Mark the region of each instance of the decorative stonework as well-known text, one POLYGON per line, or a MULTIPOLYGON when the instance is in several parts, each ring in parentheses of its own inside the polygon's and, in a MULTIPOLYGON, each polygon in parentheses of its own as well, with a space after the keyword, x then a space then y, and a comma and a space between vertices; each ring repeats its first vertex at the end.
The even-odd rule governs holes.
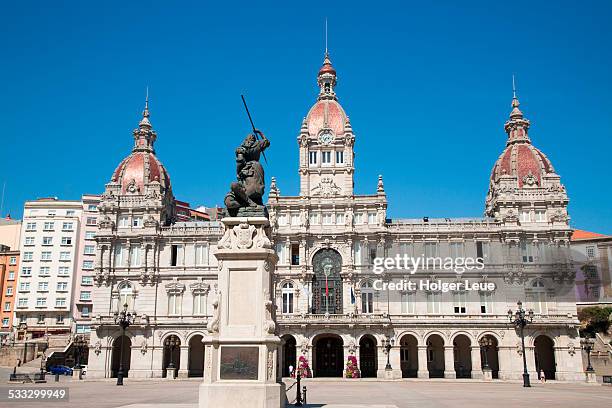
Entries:
POLYGON ((341 194, 341 190, 339 186, 337 186, 331 177, 323 177, 318 185, 312 188, 311 193, 314 196, 329 197, 336 196, 341 194))
POLYGON ((264 228, 263 224, 255 225, 251 223, 247 223, 245 218, 245 221, 231 227, 226 228, 223 238, 219 241, 218 248, 223 249, 233 249, 242 250, 255 248, 258 249, 263 248, 270 249, 272 244, 264 228))
POLYGON ((207 325, 207 331, 210 333, 218 333, 219 329, 220 315, 220 303, 222 296, 222 294, 219 290, 217 294, 217 299, 212 303, 213 309, 213 313, 212 320, 209 321, 207 325))

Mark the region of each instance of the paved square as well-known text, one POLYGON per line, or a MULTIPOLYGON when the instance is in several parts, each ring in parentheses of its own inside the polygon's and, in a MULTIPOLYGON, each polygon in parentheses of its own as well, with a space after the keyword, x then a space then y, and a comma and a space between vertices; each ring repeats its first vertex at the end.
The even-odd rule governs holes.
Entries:
MULTIPOLYGON (((573 408, 581 406, 603 407, 612 405, 612 386, 560 383, 534 384, 532 388, 526 389, 519 383, 496 382, 486 383, 469 381, 427 380, 408 380, 389 382, 366 380, 328 380, 310 379, 302 382, 307 386, 308 407, 345 408, 369 406, 406 408, 410 407, 427 408, 441 408, 463 406, 474 408, 501 408, 523 406, 543 408, 573 408)), ((0 384, 0 392, 5 396, 9 388, 17 388, 26 386, 41 387, 68 386, 70 390, 70 402, 11 402, 3 405, 23 408, 48 406, 102 408, 113 408, 129 406, 133 408, 188 408, 197 407, 199 380, 153 380, 139 381, 126 379, 124 387, 119 387, 111 380, 78 382, 62 377, 59 383, 52 382, 39 385, 15 385, 4 383, 0 384)), ((292 401, 295 397, 295 387, 287 393, 292 401)))

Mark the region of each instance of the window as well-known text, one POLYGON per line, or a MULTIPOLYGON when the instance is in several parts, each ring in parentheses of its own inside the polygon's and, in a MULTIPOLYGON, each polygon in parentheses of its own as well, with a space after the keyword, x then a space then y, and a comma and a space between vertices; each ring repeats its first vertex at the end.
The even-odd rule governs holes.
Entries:
POLYGON ((299 226, 300 224, 300 214, 291 214, 290 221, 291 225, 294 226, 299 226))
POLYGON ((313 165, 316 164, 317 164, 317 152, 315 151, 310 151, 309 154, 309 164, 313 165))
POLYGON ((44 222, 43 226, 43 230, 46 231, 53 231, 54 229, 54 222, 46 221, 48 222, 44 222))
POLYGON ((440 292, 428 292, 427 295, 427 313, 430 314, 440 314, 441 312, 441 296, 440 292))
POLYGON ((118 217, 118 228, 128 228, 129 226, 129 217, 125 215, 123 215, 118 217))
POLYGON ((595 258, 595 246, 587 246, 586 249, 586 254, 589 259, 591 259, 595 258))
POLYGON ((361 213, 355 213, 355 224, 363 224, 364 220, 363 214, 361 213))
POLYGON ((90 226, 94 226, 97 225, 97 218, 95 217, 87 217, 86 220, 86 225, 90 226))
POLYGON ((184 265, 184 246, 182 245, 176 244, 171 246, 171 266, 180 266, 184 265))
POLYGON ((529 222, 531 221, 530 212, 529 210, 521 210, 520 213, 520 221, 523 222, 529 222))
POLYGON ((85 235, 85 239, 87 240, 91 240, 95 239, 95 231, 86 231, 85 235))
POLYGON ((132 227, 138 228, 142 227, 143 223, 143 217, 141 216, 134 216, 132 219, 132 227))
POLYGON ((81 310, 81 316, 84 317, 88 317, 90 312, 89 307, 87 306, 83 306, 81 310))
POLYGON ((286 265, 289 259, 288 258, 289 253, 288 255, 289 250, 288 245, 287 243, 277 243, 276 246, 276 251, 279 258, 278 264, 282 265, 286 265))
POLYGON ((13 288, 12 286, 8 286, 6 289, 6 296, 12 296, 13 294, 13 288))
POLYGON ((67 210, 66 212, 66 216, 71 217, 75 215, 75 210, 67 210))
POLYGON ((344 213, 337 213, 336 216, 336 224, 341 225, 343 225, 345 222, 345 217, 344 213))
POLYGON ((293 302, 294 298, 294 291, 292 283, 286 282, 288 283, 283 284, 282 289, 282 314, 292 314, 294 311, 294 306, 293 302))
POLYGON ((39 276, 49 276, 50 274, 50 267, 40 267, 39 270, 39 276))
POLYGON ((336 163, 338 164, 342 164, 344 163, 343 156, 344 151, 336 151, 336 163))
POLYGON ((310 224, 313 225, 319 224, 319 214, 317 213, 311 212, 309 215, 310 224))
POLYGON ((127 250, 124 244, 116 244, 114 251, 114 263, 115 267, 122 267, 126 265, 127 259, 127 253, 126 255, 127 250))
POLYGON ((323 213, 322 216, 322 221, 323 225, 329 225, 333 224, 333 220, 332 215, 331 213, 323 213))
POLYGON ((11 256, 9 259, 9 265, 15 265, 17 264, 17 260, 16 256, 11 256))
POLYGON ((376 224, 376 213, 374 212, 368 212, 367 217, 367 222, 372 225, 376 224))
POLYGON ((59 267, 58 270, 58 276, 68 276, 69 274, 69 267, 59 267))
POLYGON ((65 319, 64 315, 58 315, 56 318, 56 324, 60 325, 64 324, 64 319, 65 319))
POLYGON ((401 295, 401 313, 404 314, 415 314, 415 302, 416 294, 413 292, 402 292, 401 295))
POLYGON ((33 245, 35 244, 35 240, 34 237, 28 236, 29 237, 25 237, 24 244, 24 245, 29 246, 33 245))
POLYGON ((11 302, 5 302, 4 305, 3 311, 8 312, 11 310, 11 302))
POLYGON ((85 325, 79 324, 77 325, 76 326, 76 330, 77 334, 86 334, 91 332, 91 328, 90 325, 85 325))
POLYGON ((52 257, 52 253, 49 251, 44 251, 42 252, 41 253, 41 261, 51 261, 52 257))
POLYGON ((362 242, 360 241, 355 241, 353 246, 353 250, 354 260, 355 265, 361 265, 362 263, 362 242))
POLYGON ((527 242, 526 240, 521 240, 520 243, 520 249, 523 263, 533 263, 534 261, 534 248, 531 242, 527 242))
POLYGON ((488 258, 489 256, 489 246, 490 246, 489 242, 479 241, 476 242, 477 258, 480 258, 484 260, 488 258))
POLYGON ((119 293, 118 310, 122 310, 125 304, 126 306, 127 304, 128 310, 133 310, 134 302, 134 294, 132 286, 130 283, 124 283, 119 289, 119 293))
POLYGON ((546 222, 546 211, 544 210, 536 210, 535 213, 535 221, 538 222, 546 222))
POLYGON ((207 309, 206 305, 207 299, 207 292, 203 290, 199 289, 198 290, 194 290, 193 295, 193 315, 207 315, 207 309))
POLYGON ((84 254, 89 255, 94 255, 95 253, 95 246, 93 245, 85 245, 84 248, 84 254))
POLYGON ((19 298, 18 301, 18 307, 21 308, 26 308, 28 305, 28 299, 26 298, 19 298))
POLYGON ((362 313, 368 314, 373 313, 373 288, 371 282, 368 281, 361 285, 361 293, 362 313))
POLYGON ((30 267, 22 267, 21 270, 21 276, 26 277, 27 277, 31 276, 32 272, 32 268, 30 267))
POLYGON ((70 252, 62 251, 64 252, 60 252, 60 261, 70 261, 71 259, 71 257, 70 252))
POLYGON ((9 318, 3 318, 2 321, 2 327, 8 327, 9 325, 9 318))
POLYGON ((180 315, 181 311, 181 301, 182 295, 178 292, 169 292, 168 295, 168 314, 171 315, 180 315))
POLYGON ((453 295, 453 301, 454 313, 457 314, 465 314, 466 312, 466 294, 465 290, 460 292, 454 292, 453 295))
POLYGON ((425 256, 426 258, 430 258, 437 257, 438 255, 438 243, 428 242, 424 244, 425 252, 425 256))
POLYGON ((45 315, 43 314, 39 314, 38 316, 37 323, 40 324, 44 324, 45 322, 45 315))
POLYGON ((25 252, 24 251, 22 260, 25 261, 32 261, 33 259, 33 252, 25 252))
POLYGON ((288 221, 287 216, 286 214, 279 214, 278 219, 278 225, 281 226, 286 226, 288 221))
POLYGON ((80 294, 80 300, 83 301, 87 301, 91 300, 91 291, 81 291, 80 294))
POLYGON ((543 282, 540 280, 535 280, 531 286, 531 298, 532 308, 535 314, 547 314, 547 309, 546 294, 543 282))
POLYGON ((49 286, 48 282, 39 282, 38 285, 38 291, 41 292, 46 292, 49 290, 49 286))
POLYGON ((93 285, 93 277, 91 276, 82 276, 81 279, 81 285, 87 286, 89 285, 93 285))
POLYGON ((89 204, 87 208, 88 211, 97 211, 97 205, 93 204, 89 204))
POLYGON ((46 307, 46 298, 37 298, 36 301, 36 307, 46 307))
POLYGON ((130 249, 130 266, 133 267, 137 267, 141 266, 141 249, 140 245, 132 245, 130 249))
POLYGON ((56 301, 56 305, 54 306, 62 308, 66 307, 66 298, 57 298, 56 301))
POLYGON ((6 278, 10 281, 15 279, 15 271, 9 271, 8 274, 8 278, 6 278))
POLYGON ((73 229, 73 222, 63 222, 62 229, 64 231, 72 231, 73 229))
POLYGON ((43 237, 42 241, 42 245, 46 245, 47 246, 52 245, 52 237, 43 237))
POLYGON ((20 282, 19 289, 20 292, 29 292, 30 288, 30 282, 20 282))
POLYGON ((329 151, 323 151, 325 152, 321 152, 321 163, 324 165, 328 164, 327 165, 331 164, 331 152, 329 151))
POLYGON ((63 292, 67 291, 68 286, 67 282, 58 282, 57 285, 57 291, 59 292, 63 292))
POLYGON ((299 244, 292 244, 291 247, 291 265, 298 265, 300 264, 299 249, 299 244))
POLYGON ((27 222, 26 225, 26 231, 36 231, 36 222, 27 222))
POLYGON ((481 292, 480 295, 480 310, 481 314, 487 314, 492 313, 492 293, 490 292, 481 292))
POLYGON ((72 237, 62 237, 61 244, 62 245, 72 245, 72 237))
POLYGON ((209 248, 208 244, 196 244, 195 249, 195 257, 196 255, 195 263, 197 266, 204 265, 208 265, 209 261, 209 248))
POLYGON ((458 258, 462 258, 464 255, 464 245, 463 243, 455 242, 451 242, 449 245, 451 259, 452 257, 455 261, 458 258))
POLYGON ((405 255, 409 257, 409 258, 413 256, 412 246, 410 243, 404 242, 400 242, 398 248, 398 254, 403 257, 405 255))

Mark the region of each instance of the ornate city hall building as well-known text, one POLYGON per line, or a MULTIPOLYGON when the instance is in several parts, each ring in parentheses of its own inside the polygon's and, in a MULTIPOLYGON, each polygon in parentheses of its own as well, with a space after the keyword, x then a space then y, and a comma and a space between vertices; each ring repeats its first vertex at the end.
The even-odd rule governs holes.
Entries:
MULTIPOLYGON (((314 377, 344 377, 349 356, 355 356, 361 377, 398 378, 481 378, 520 379, 524 371, 520 331, 512 322, 519 299, 525 309, 533 311, 533 320, 524 327, 526 364, 533 379, 542 371, 548 379, 583 381, 574 290, 574 274, 569 252, 571 232, 567 210, 568 196, 549 159, 530 142, 529 125, 514 95, 510 116, 504 126, 508 139, 491 172, 483 219, 392 219, 387 216, 387 197, 382 176, 373 179, 371 195, 354 194, 354 147, 358 140, 336 94, 337 74, 327 54, 317 77, 318 98, 302 122, 298 137, 300 190, 298 196, 283 195, 274 177, 270 182, 267 204, 274 242, 279 261, 273 276, 279 336, 283 339, 281 368, 284 376, 305 356, 314 377), (481 259, 482 263, 478 269, 445 268, 440 264, 423 264, 412 273, 398 264, 378 272, 374 265, 382 258, 399 258, 405 256, 417 259, 481 259), (425 284, 439 282, 456 283, 468 281, 473 287, 454 285, 454 290, 442 290, 442 285, 425 284), (415 287, 395 285, 399 281, 420 283, 415 287)), ((208 323, 214 319, 218 296, 216 246, 224 231, 219 221, 176 222, 176 205, 168 172, 153 150, 156 137, 146 107, 134 137, 133 152, 118 165, 101 198, 96 261, 95 316, 91 332, 88 377, 115 377, 121 365, 128 377, 160 377, 175 373, 180 377, 202 377, 205 360, 202 341, 208 323), (125 305, 134 318, 132 324, 123 331, 114 317, 125 305)))

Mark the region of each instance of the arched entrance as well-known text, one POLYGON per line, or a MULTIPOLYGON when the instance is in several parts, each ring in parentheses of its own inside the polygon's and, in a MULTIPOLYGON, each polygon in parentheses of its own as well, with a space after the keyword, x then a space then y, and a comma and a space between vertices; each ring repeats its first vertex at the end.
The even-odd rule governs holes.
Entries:
POLYGON ((360 340, 359 345, 359 349, 360 355, 359 362, 361 374, 361 378, 376 377, 377 375, 377 353, 376 340, 373 336, 369 335, 364 335, 360 340))
POLYGON ((125 335, 121 335, 114 340, 112 348, 111 376, 111 377, 116 378, 119 370, 120 364, 120 359, 122 359, 123 363, 122 365, 123 377, 128 377, 128 373, 130 369, 131 353, 131 339, 125 335))
POLYGON ((318 251, 313 258, 313 268, 315 276, 313 278, 313 300, 312 309, 314 314, 342 314, 342 280, 340 276, 342 265, 342 257, 336 250, 327 248, 318 251))
POLYGON ((454 363, 454 367, 456 375, 456 378, 471 378, 472 363, 471 360, 471 341, 466 335, 460 334, 455 337, 453 343, 454 363))
POLYGON ((444 340, 440 336, 436 334, 431 334, 428 338, 426 342, 427 346, 427 365, 429 373, 429 378, 444 378, 445 363, 444 352, 444 340))
POLYGON ((294 370, 297 368, 297 364, 296 339, 291 335, 286 335, 281 338, 285 341, 283 348, 283 358, 282 377, 289 377, 291 373, 289 367, 292 366, 294 370))
POLYGON ((400 362, 402 374, 402 378, 416 378, 418 371, 418 352, 417 339, 412 335, 406 334, 400 338, 400 362))
POLYGON ((554 341, 547 336, 541 335, 534 340, 535 352, 535 360, 536 370, 538 374, 538 379, 540 376, 540 370, 543 370, 547 380, 555 380, 556 364, 554 354, 554 341))
POLYGON ((177 369, 174 372, 175 376, 180 368, 180 349, 181 343, 179 337, 175 335, 170 335, 164 339, 163 344, 163 366, 162 377, 166 378, 168 369, 171 368, 177 369))
POLYGON ((322 335, 313 341, 314 351, 314 377, 342 377, 344 364, 343 357, 343 340, 337 335, 328 334, 326 335, 322 335))
POLYGON ((188 371, 188 377, 203 377, 204 359, 204 344, 202 343, 203 335, 194 335, 189 341, 189 348, 188 371))
POLYGON ((498 343, 496 338, 486 334, 483 338, 486 340, 484 348, 481 344, 480 350, 481 356, 481 363, 483 369, 487 367, 491 369, 492 373, 492 378, 499 378, 499 368, 498 347, 498 343))

